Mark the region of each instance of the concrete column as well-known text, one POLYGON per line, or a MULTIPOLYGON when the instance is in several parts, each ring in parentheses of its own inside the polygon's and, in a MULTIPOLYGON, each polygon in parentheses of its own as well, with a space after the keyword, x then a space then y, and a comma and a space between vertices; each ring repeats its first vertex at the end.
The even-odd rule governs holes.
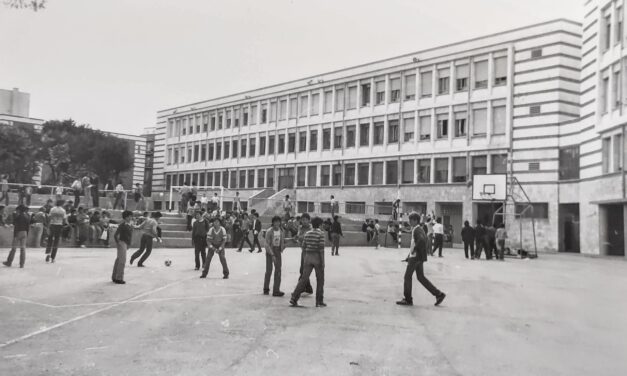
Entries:
POLYGON ((433 157, 430 157, 430 163, 431 161, 430 170, 430 184, 434 184, 435 182, 435 161, 433 157))

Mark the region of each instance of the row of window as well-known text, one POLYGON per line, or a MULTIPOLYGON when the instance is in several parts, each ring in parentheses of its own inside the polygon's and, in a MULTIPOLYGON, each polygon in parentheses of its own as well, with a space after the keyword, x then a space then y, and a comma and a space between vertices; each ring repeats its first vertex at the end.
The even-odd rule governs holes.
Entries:
POLYGON ((614 45, 620 44, 623 36, 623 11, 622 2, 613 1, 602 11, 601 28, 601 39, 602 53, 607 51, 612 47, 612 41, 614 45), (614 22, 612 22, 612 12, 614 12, 614 22))
POLYGON ((243 188, 275 188, 275 174, 278 180, 278 189, 297 187, 322 187, 333 186, 419 184, 442 183, 464 183, 471 176, 488 173, 488 157, 491 158, 491 174, 507 173, 507 154, 502 154, 489 155, 480 155, 469 157, 440 157, 432 158, 349 163, 312 165, 280 168, 240 169, 173 174, 166 174, 167 190, 172 185, 182 185, 186 181, 201 186, 221 186, 232 189, 243 188))
POLYGON ((622 171, 627 161, 627 155, 625 152, 627 149, 627 137, 624 141, 622 135, 623 134, 619 133, 602 139, 602 171, 604 174, 622 171))
MULTIPOLYGON (((275 154, 275 141, 277 154, 313 151, 318 151, 320 143, 322 150, 355 148, 358 144, 362 148, 376 145, 404 143, 430 140, 432 131, 432 114, 419 116, 417 121, 413 114, 405 115, 402 119, 394 118, 387 118, 387 134, 385 130, 386 124, 385 118, 371 123, 369 118, 365 123, 343 125, 337 122, 334 127, 320 129, 304 130, 296 132, 271 131, 276 134, 267 135, 263 133, 242 136, 238 139, 221 141, 209 140, 187 145, 168 147, 166 160, 167 164, 201 162, 232 158, 254 157, 275 154)), ((453 118, 449 120, 450 112, 439 113, 436 108, 435 123, 435 139, 447 139, 451 137, 466 137, 469 133, 476 137, 484 137, 488 130, 488 111, 484 104, 471 110, 471 129, 468 129, 468 111, 453 111, 453 118)), ((497 106, 492 108, 491 127, 493 135, 506 134, 506 106, 497 106)))
MULTIPOLYGON (((340 112, 368 106, 400 102, 401 98, 406 101, 415 100, 417 95, 422 98, 432 97, 434 93, 438 95, 446 95, 452 92, 466 92, 471 86, 475 89, 486 89, 489 85, 489 60, 485 59, 471 63, 453 64, 437 68, 422 68, 417 79, 415 70, 323 88, 318 92, 293 94, 260 102, 170 119, 166 129, 166 137, 173 137, 196 133, 205 133, 226 128, 268 123, 282 120, 319 115, 321 111, 325 113, 340 112), (473 79, 471 84, 471 70, 473 79)), ((507 84, 507 56, 493 58, 492 83, 493 87, 507 84)))

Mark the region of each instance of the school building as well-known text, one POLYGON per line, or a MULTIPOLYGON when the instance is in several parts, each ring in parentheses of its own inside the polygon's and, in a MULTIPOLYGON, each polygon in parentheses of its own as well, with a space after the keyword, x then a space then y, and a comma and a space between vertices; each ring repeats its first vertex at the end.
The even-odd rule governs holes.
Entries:
MULTIPOLYGON (((622 101, 612 95, 623 94, 621 73, 623 49, 622 2, 587 2, 585 24, 561 19, 525 27, 249 91, 158 111, 156 124, 153 183, 153 199, 162 209, 171 187, 188 183, 222 186, 252 202, 291 195, 300 211, 326 211, 331 193, 341 202, 340 214, 370 216, 387 214, 392 201, 399 195, 405 211, 436 212, 453 231, 453 243, 461 243, 460 231, 464 220, 490 222, 499 203, 472 200, 472 179, 475 174, 511 174, 525 191, 533 208, 538 249, 601 254, 624 254, 624 245, 625 177, 622 169, 624 137, 622 101), (604 53, 605 31, 613 41, 604 53), (606 87, 606 95, 596 95, 598 86, 606 87)), ((531 247, 530 218, 504 218, 514 245, 522 227, 524 248, 531 247)), ((508 213, 519 211, 518 204, 507 209, 508 213)))

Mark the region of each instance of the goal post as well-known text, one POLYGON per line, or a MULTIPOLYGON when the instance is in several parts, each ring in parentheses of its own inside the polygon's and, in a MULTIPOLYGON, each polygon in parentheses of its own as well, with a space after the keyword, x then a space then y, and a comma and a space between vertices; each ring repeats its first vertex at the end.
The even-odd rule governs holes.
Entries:
MULTIPOLYGON (((171 211, 173 208, 173 198, 175 191, 180 193, 180 189, 185 188, 195 189, 199 193, 201 192, 218 193, 219 201, 219 206, 220 210, 223 210, 224 192, 225 188, 221 186, 171 186, 170 188, 168 204, 168 211, 171 211)), ((209 199, 212 197, 210 195, 209 199)))

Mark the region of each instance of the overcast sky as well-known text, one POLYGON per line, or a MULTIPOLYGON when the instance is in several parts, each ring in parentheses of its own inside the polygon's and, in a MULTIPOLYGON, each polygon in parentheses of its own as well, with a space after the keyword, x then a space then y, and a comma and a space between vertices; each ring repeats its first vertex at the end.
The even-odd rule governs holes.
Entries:
POLYGON ((71 118, 99 129, 139 135, 145 127, 154 126, 158 110, 307 76, 557 18, 582 19, 583 0, 290 0, 48 0, 47 9, 37 12, 7 9, 0 4, 0 88, 10 89, 16 87, 31 94, 31 116, 44 119, 71 118))

